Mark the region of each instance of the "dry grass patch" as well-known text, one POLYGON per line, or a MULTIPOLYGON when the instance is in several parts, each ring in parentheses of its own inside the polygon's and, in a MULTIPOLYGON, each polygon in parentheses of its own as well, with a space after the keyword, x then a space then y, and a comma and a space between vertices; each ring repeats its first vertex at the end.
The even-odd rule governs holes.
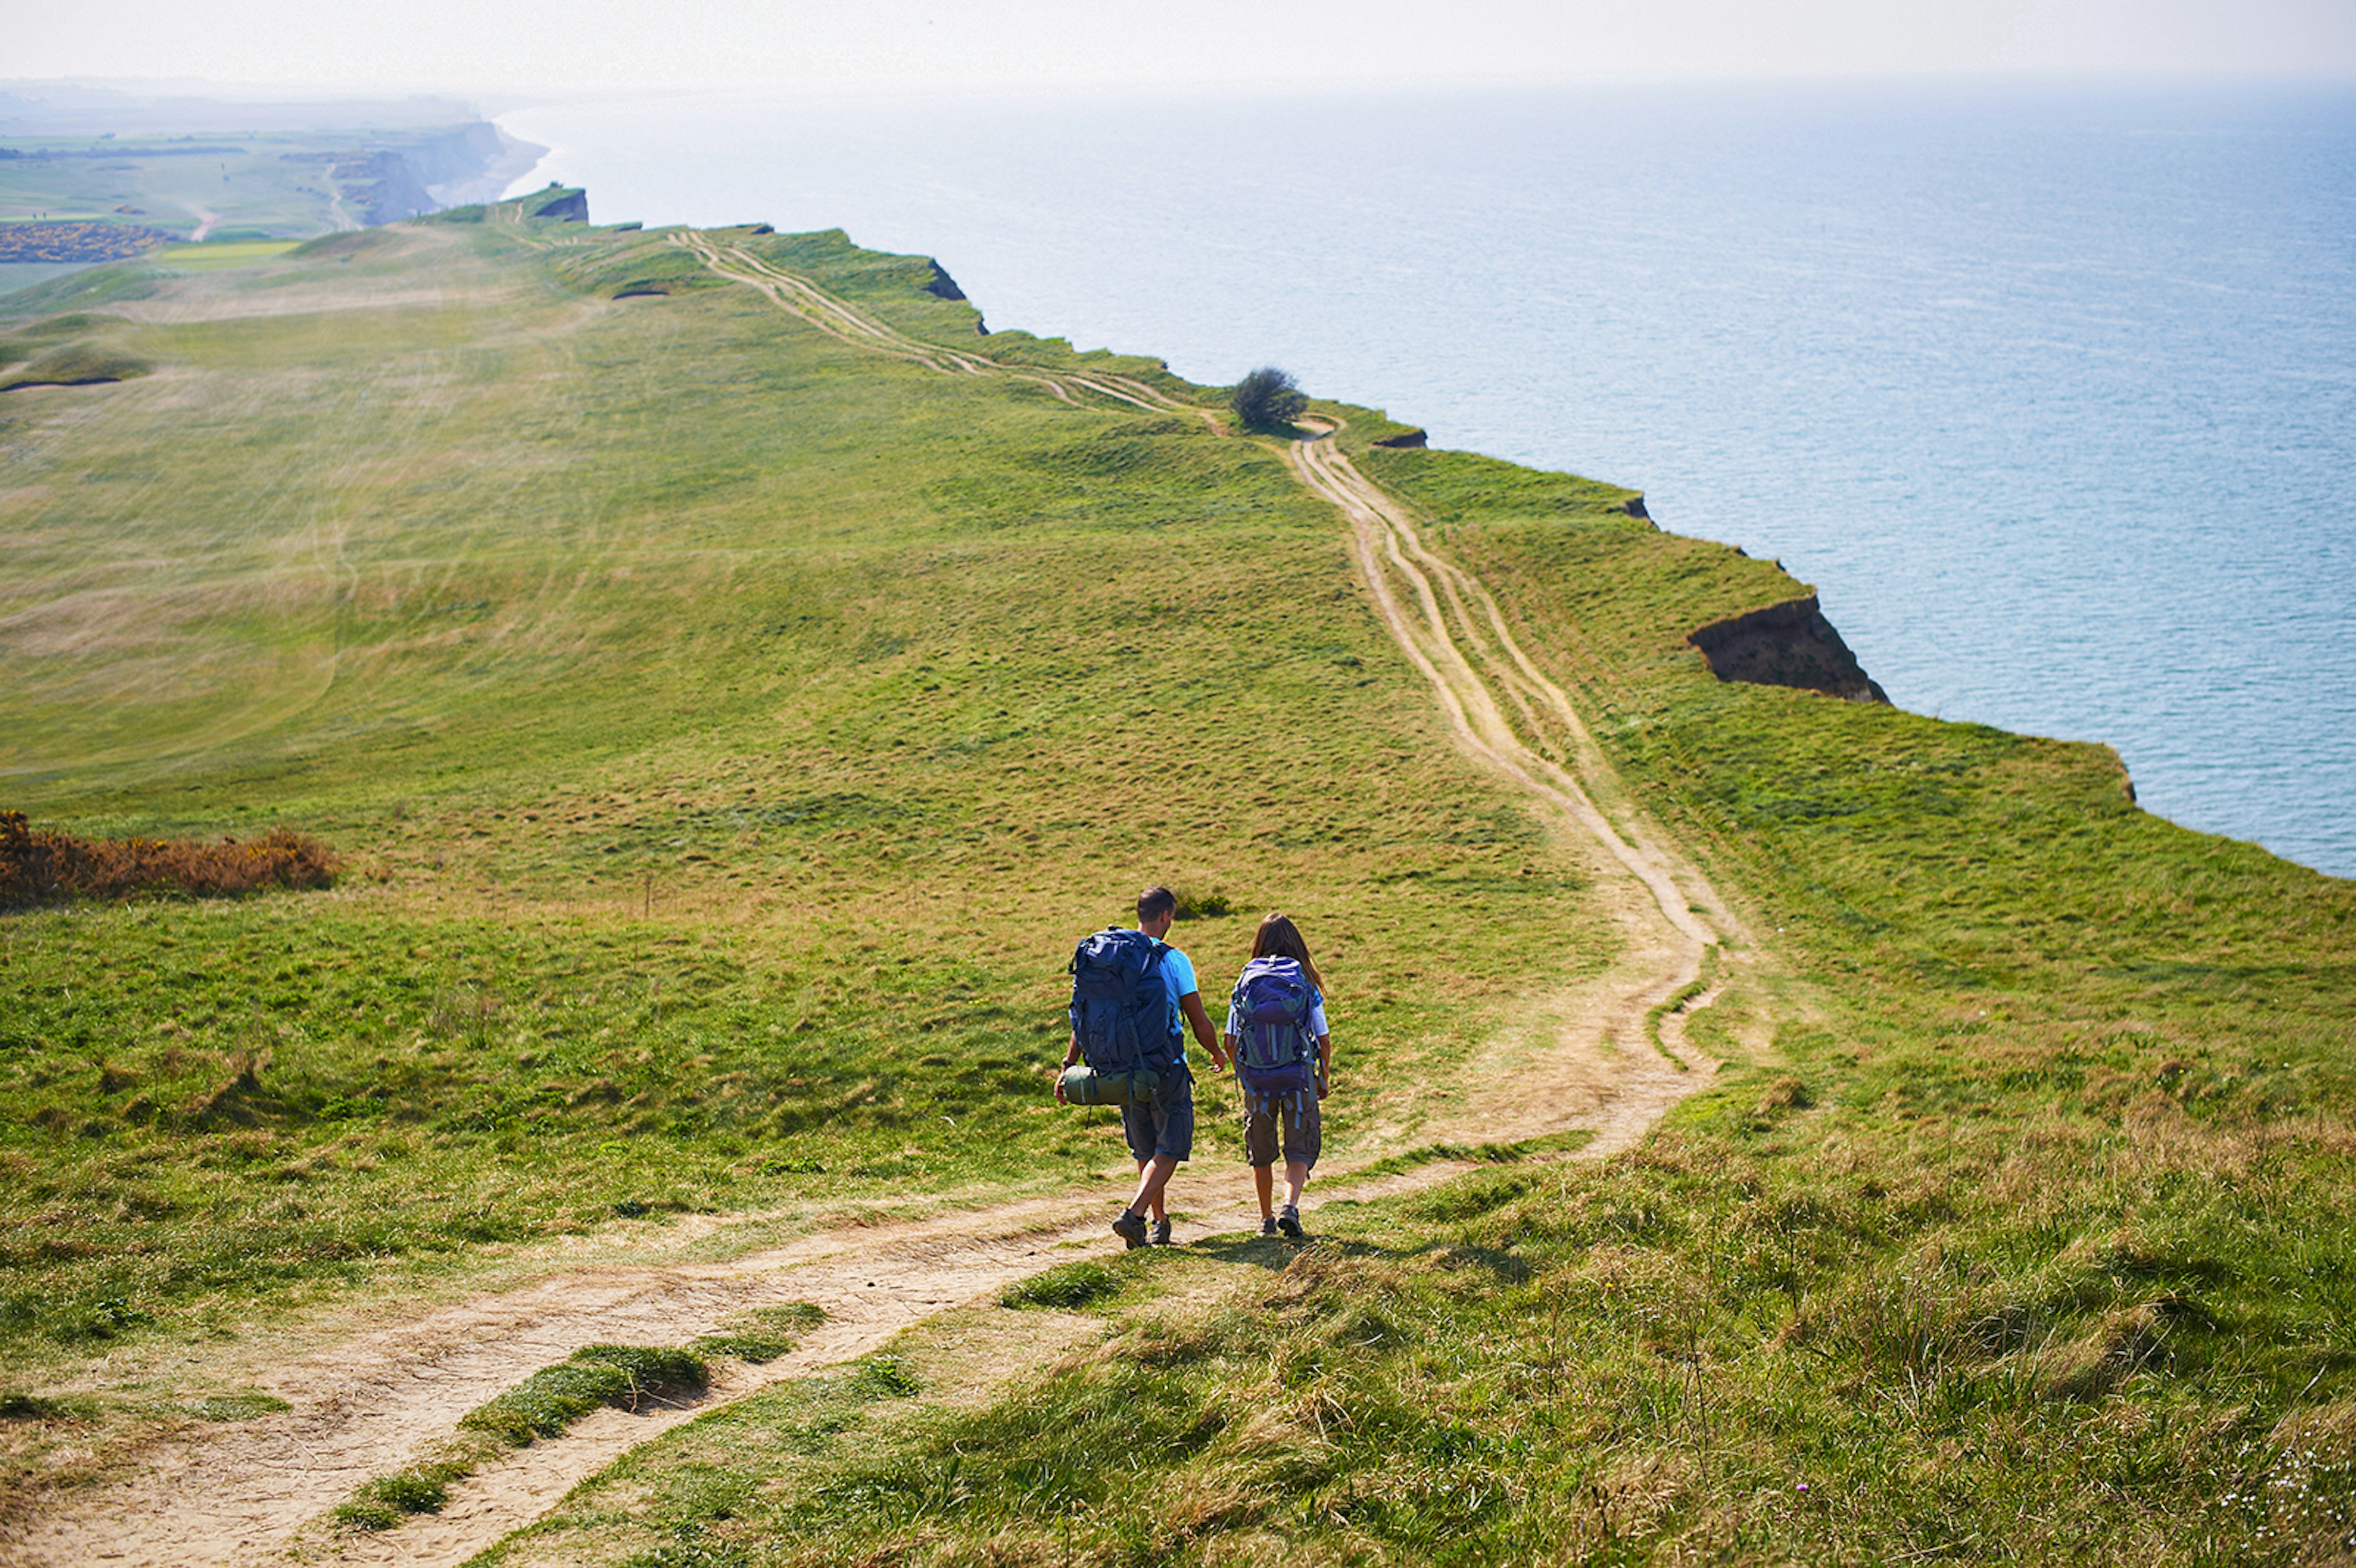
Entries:
POLYGON ((33 829, 23 812, 0 812, 0 907, 68 901, 76 898, 121 899, 145 893, 182 893, 198 897, 240 897, 269 888, 319 890, 332 885, 341 864, 332 850, 311 837, 281 827, 247 841, 226 836, 220 842, 134 838, 120 840, 90 839, 59 831, 33 829))

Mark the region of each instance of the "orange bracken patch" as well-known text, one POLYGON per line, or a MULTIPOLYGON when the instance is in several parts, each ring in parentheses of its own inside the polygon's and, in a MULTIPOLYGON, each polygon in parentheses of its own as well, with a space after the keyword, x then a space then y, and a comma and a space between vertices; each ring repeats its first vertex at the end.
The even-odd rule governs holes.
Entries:
POLYGON ((313 890, 331 885, 339 868, 332 850, 317 840, 282 827, 249 841, 226 837, 219 842, 149 839, 99 840, 32 828, 23 812, 0 812, 0 908, 88 898, 118 899, 143 892, 177 892, 208 897, 240 896, 274 886, 313 890))

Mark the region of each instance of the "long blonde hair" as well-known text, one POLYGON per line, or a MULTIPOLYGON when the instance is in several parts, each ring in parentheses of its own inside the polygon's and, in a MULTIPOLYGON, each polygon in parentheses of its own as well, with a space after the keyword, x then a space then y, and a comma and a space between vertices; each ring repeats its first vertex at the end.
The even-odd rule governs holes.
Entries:
POLYGON ((1322 997, 1326 988, 1310 955, 1306 943, 1297 926, 1290 917, 1280 912, 1269 912, 1259 924, 1254 937, 1251 955, 1252 958, 1286 957, 1296 961, 1322 997))

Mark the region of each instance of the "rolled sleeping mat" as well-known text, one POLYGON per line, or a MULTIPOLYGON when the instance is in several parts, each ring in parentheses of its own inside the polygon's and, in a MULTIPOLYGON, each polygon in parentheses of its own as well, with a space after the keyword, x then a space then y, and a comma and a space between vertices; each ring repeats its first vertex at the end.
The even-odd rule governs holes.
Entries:
POLYGON ((1100 1074, 1084 1063, 1065 1068, 1060 1078, 1066 1100, 1074 1104, 1100 1105, 1122 1105, 1136 1101, 1150 1101, 1157 1095, 1162 1077, 1150 1069, 1139 1068, 1127 1072, 1100 1074))

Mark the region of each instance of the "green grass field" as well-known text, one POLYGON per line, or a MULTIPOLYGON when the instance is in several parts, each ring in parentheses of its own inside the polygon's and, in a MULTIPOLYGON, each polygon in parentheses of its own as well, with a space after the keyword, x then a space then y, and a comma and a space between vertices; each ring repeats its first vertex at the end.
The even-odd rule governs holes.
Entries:
MULTIPOLYGON (((773 1210, 899 1194, 1053 1189, 1119 1157, 1108 1112, 1052 1114, 1043 1069, 1061 1055, 1062 965, 1078 934, 1117 918, 1145 880, 1301 913, 1348 1010, 1360 1096, 1333 1119, 1337 1143, 1435 1079, 1526 991, 1600 969, 1613 939, 1583 912, 1577 859, 1441 741, 1423 692, 1361 602, 1336 530, 1271 454, 1173 417, 1073 408, 1034 389, 956 381, 843 349, 739 287, 615 302, 599 293, 675 255, 658 239, 451 223, 344 237, 196 277, 134 264, 79 275, 14 301, 24 333, 61 319, 155 364, 139 381, 8 393, 0 434, 18 456, 0 515, 12 570, 0 592, 0 765, 10 804, 86 834, 205 835, 285 823, 328 839, 352 868, 328 895, 38 911, 0 921, 8 1263, 0 1349, 15 1380, 36 1384, 128 1338, 202 1335, 416 1271, 462 1270, 522 1243, 691 1211, 773 1210)), ((765 240, 767 251, 910 326, 970 326, 970 311, 919 292, 920 265, 818 236, 765 240)), ((1251 915, 1183 928, 1208 978, 1240 965, 1251 915)), ((993 353, 1060 354, 1010 334, 993 353)))
POLYGON ((1784 965, 1693 1021, 1731 1066, 1644 1150, 1604 1167, 1508 1163, 1420 1197, 1322 1211, 1323 1243, 1303 1252, 1247 1240, 1046 1280, 1040 1301, 1099 1316, 1104 1335, 973 1407, 902 1416, 873 1405, 816 1435, 799 1389, 744 1401, 637 1453, 491 1556, 499 1563, 1878 1562, 2336 1563, 2356 1545, 2356 1291, 2347 1249, 2355 888, 2136 811, 2109 752, 1710 678, 1679 628, 1775 595, 1773 569, 1625 520, 1562 517, 1560 483, 1462 453, 1360 453, 1496 590, 1554 676, 1577 693, 1628 782, 1748 904, 1784 965), (1772 998, 1784 1018, 1770 1053, 1747 1055, 1730 1024, 1772 998))
POLYGON ((152 265, 177 271, 205 272, 246 265, 256 261, 284 254, 303 242, 298 240, 239 240, 169 247, 152 253, 147 259, 152 265))
MULTIPOLYGON (((139 1431, 158 1391, 110 1392, 91 1363, 477 1272, 550 1237, 752 1210, 812 1221, 849 1200, 1051 1191, 1119 1157, 1104 1117, 1046 1109, 1067 950, 1151 878, 1247 912, 1179 928, 1215 989, 1267 906, 1300 913, 1332 981, 1347 1076, 1328 1130, 1337 1153, 1406 1152, 1461 1061, 1529 1004, 1613 959, 1574 853, 1451 746, 1428 689, 1374 619, 1338 523, 1269 449, 1176 415, 1063 404, 1042 389, 865 355, 691 267, 660 236, 483 221, 347 235, 202 275, 115 265, 0 302, 11 340, 100 344, 154 368, 120 384, 0 393, 3 803, 80 833, 219 834, 284 823, 336 843, 353 868, 332 893, 45 911, 0 918, 0 1158, 7 1172, 0 1361, 28 1401, 74 1381, 73 1419, 1 1427, 20 1496, 139 1431)), ((1616 514, 1616 490, 1462 454, 1369 449, 1376 419, 1353 411, 1353 453, 1489 586, 1641 801, 1739 906, 1762 944, 1691 1032, 1730 1065, 1644 1149, 1601 1167, 1513 1160, 1415 1198, 1324 1210, 1316 1249, 1221 1243, 1123 1265, 1066 1300, 1104 1325, 1008 1387, 914 1406, 846 1375, 762 1393, 640 1451, 503 1555, 569 1563, 873 1563, 2346 1561, 2356 1438, 2348 1246, 2356 889, 2137 812, 2109 752, 1711 678, 1686 632, 1797 591, 1776 569, 1616 514)), ((924 293, 928 266, 811 235, 740 238, 904 331, 1013 363, 1084 363, 924 293)), ((1087 358, 1211 406, 1150 361, 1087 358)))

